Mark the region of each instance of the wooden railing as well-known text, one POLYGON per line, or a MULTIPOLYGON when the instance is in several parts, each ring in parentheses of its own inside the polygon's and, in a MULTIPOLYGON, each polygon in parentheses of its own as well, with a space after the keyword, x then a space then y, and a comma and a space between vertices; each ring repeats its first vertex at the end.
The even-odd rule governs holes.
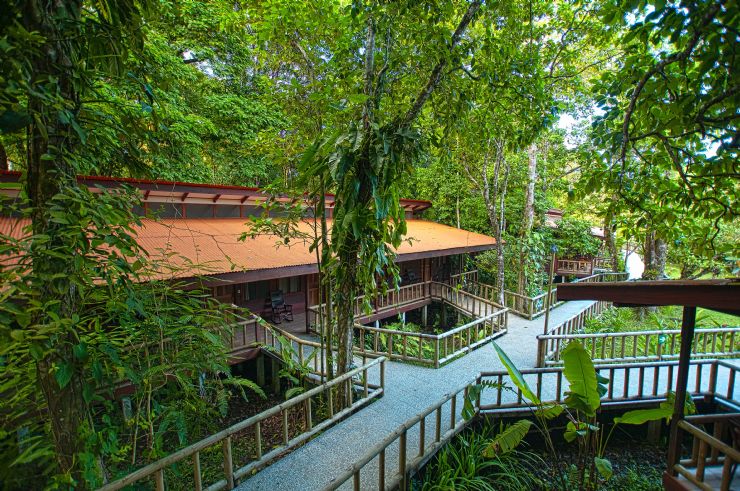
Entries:
MULTIPOLYGON (((545 313, 547 304, 547 292, 531 297, 504 289, 504 306, 516 314, 529 319, 533 319, 545 313)), ((460 285, 462 289, 493 302, 497 301, 497 293, 495 287, 478 281, 478 271, 475 270, 451 276, 450 281, 452 286, 460 285)), ((627 278, 628 274, 624 272, 605 272, 574 280, 574 282, 598 282, 619 281, 627 278)), ((551 309, 564 303, 557 300, 557 285, 553 285, 549 304, 551 309)))
MULTIPOLYGON (((597 372, 608 379, 607 392, 602 398, 602 404, 608 405, 612 403, 665 398, 668 392, 675 391, 678 361, 662 361, 660 362, 596 365, 597 372)), ((735 390, 736 375, 740 367, 723 360, 692 360, 693 373, 687 388, 687 393, 697 396, 709 395, 720 400, 737 404, 735 390)), ((520 390, 512 384, 507 371, 481 372, 482 379, 506 385, 514 390, 502 388, 487 390, 485 401, 481 405, 481 412, 506 412, 512 409, 530 411, 525 404, 520 390)), ((522 374, 541 400, 559 402, 564 400, 568 384, 564 377, 562 367, 523 369, 522 374)))
MULTIPOLYGON (((375 312, 385 311, 426 298, 445 302, 464 314, 473 317, 473 321, 441 334, 433 334, 395 330, 361 325, 359 322, 355 325, 354 348, 355 353, 362 356, 385 356, 390 359, 417 362, 437 368, 442 364, 462 354, 473 350, 486 342, 507 332, 508 324, 508 310, 500 305, 445 283, 435 282, 426 282, 405 286, 398 292, 390 292, 375 303, 378 307, 375 312)), ((311 307, 319 314, 318 308, 311 307)))
MULTIPOLYGON (((462 417, 461 412, 464 402, 468 397, 469 387, 477 381, 472 380, 446 395, 436 403, 421 413, 405 422, 378 444, 374 446, 356 463, 324 487, 324 491, 334 491, 352 479, 354 491, 362 489, 399 489, 404 490, 409 487, 409 478, 443 446, 465 427, 470 422, 462 417), (371 464, 377 465, 377 480, 370 478, 374 483, 362 484, 363 470, 369 473, 371 464), (388 470, 386 463, 388 454, 397 448, 397 468, 388 470)), ((472 408, 473 414, 478 412, 477 402, 472 408)))
POLYGON ((615 267, 613 262, 611 258, 605 257, 593 257, 593 269, 596 270, 596 269, 614 271, 615 267))
POLYGON ((679 430, 688 433, 693 440, 690 458, 682 460, 674 466, 673 470, 701 489, 706 490, 718 489, 722 491, 729 491, 734 471, 733 466, 737 466, 740 461, 740 451, 724 442, 723 439, 732 441, 732 435, 727 435, 740 421, 740 413, 720 413, 718 414, 688 416, 678 423, 679 430), (706 483, 707 471, 711 466, 721 467, 721 474, 719 488, 706 483), (696 425, 713 426, 711 435, 696 425), (734 421, 732 428, 727 424, 734 421))
MULTIPOLYGON (((364 304, 365 296, 360 296, 356 297, 354 305, 354 315, 357 321, 361 321, 373 315, 396 310, 401 307, 431 298, 430 288, 432 282, 421 282, 400 287, 398 290, 394 289, 389 290, 386 294, 378 297, 370 302, 371 309, 369 313, 364 310, 364 304)), ((309 325, 317 325, 319 316, 324 315, 326 304, 307 306, 307 312, 309 325)))
POLYGON ((543 335, 538 335, 537 367, 545 367, 547 361, 552 359, 559 351, 560 345, 556 337, 580 333, 585 324, 586 320, 599 314, 608 308, 609 302, 598 301, 579 313, 571 317, 565 321, 551 328, 543 335))
POLYGON ((448 284, 437 282, 431 282, 431 295, 433 299, 444 301, 466 314, 475 317, 481 317, 489 314, 499 309, 504 309, 504 306, 488 298, 483 297, 470 292, 462 288, 454 287, 448 284))
MULTIPOLYGON (((492 371, 479 373, 473 380, 459 387, 425 410, 404 423, 382 441, 373 447, 353 465, 326 486, 325 491, 337 489, 352 480, 353 489, 408 489, 411 475, 428 461, 455 435, 481 415, 530 417, 532 409, 512 382, 507 371, 492 371), (471 386, 485 381, 495 382, 494 388, 486 389, 470 402, 472 417, 466 420, 462 416, 462 408, 470 393, 471 386), (388 470, 388 460, 396 463, 395 469, 388 470)), ((665 399, 675 387, 678 370, 678 362, 654 362, 635 364, 596 366, 598 373, 609 378, 607 392, 602 399, 602 405, 622 407, 625 403, 642 404, 655 404, 665 399)), ((730 363, 716 360, 704 360, 691 363, 694 373, 686 391, 694 397, 710 397, 730 407, 740 405, 735 398, 735 381, 740 368, 730 363)), ((522 375, 542 401, 564 401, 567 384, 561 367, 522 370, 522 375)), ((727 457, 737 460, 735 453, 729 452, 726 445, 722 446, 702 437, 712 450, 704 453, 720 452, 725 455, 724 468, 728 470, 727 457)))
POLYGON ((593 271, 593 263, 591 259, 556 259, 556 263, 555 274, 560 275, 571 275, 584 274, 591 275, 593 271))
MULTIPOLYGON (((384 394, 385 358, 378 358, 339 377, 321 385, 180 450, 102 487, 99 491, 114 491, 135 483, 146 481, 158 491, 163 491, 166 486, 166 472, 175 464, 180 472, 189 466, 192 471, 192 489, 199 491, 205 489, 214 491, 223 489, 230 490, 242 479, 263 468, 285 452, 302 444, 315 435, 327 429, 343 418, 384 394), (201 466, 201 455, 220 445, 222 451, 222 477, 214 483, 205 483, 201 466), (267 448, 263 445, 263 433, 262 424, 265 420, 278 416, 282 421, 282 442, 279 446, 267 448), (339 386, 343 386, 350 399, 349 405, 344 409, 334 413, 333 397, 339 386), (255 454, 238 456, 234 452, 234 442, 249 438, 255 445, 255 454), (298 412, 304 419, 303 431, 291 437, 289 425, 290 412, 298 412), (320 398, 328 410, 328 418, 318 422, 314 408, 316 398, 320 398), (370 370, 377 370, 380 383, 376 385, 369 382, 370 370)), ((181 483, 185 478, 180 473, 177 478, 181 483)))
MULTIPOLYGON (((653 330, 605 333, 540 335, 537 339, 548 346, 545 362, 546 366, 562 363, 560 355, 565 345, 572 340, 579 340, 590 351, 592 359, 597 363, 625 362, 630 361, 647 361, 678 358, 681 334, 680 330, 653 330)), ((713 328, 696 330, 692 347, 692 358, 715 358, 740 355, 740 328, 713 328)))
POLYGON ((360 325, 356 324, 354 340, 356 353, 365 356, 382 356, 392 359, 415 362, 439 368, 442 364, 470 351, 507 332, 508 312, 505 308, 443 333, 437 334, 410 332, 360 325))

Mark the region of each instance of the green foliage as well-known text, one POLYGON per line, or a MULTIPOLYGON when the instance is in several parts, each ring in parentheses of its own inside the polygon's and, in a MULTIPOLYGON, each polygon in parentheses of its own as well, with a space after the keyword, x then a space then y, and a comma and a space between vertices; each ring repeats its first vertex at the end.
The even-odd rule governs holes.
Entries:
POLYGON ((601 246, 601 240, 592 235, 592 226, 588 221, 577 219, 570 217, 564 217, 558 224, 555 234, 556 238, 555 242, 558 247, 558 253, 559 257, 572 258, 597 255, 601 246))
POLYGON ((529 431, 532 424, 531 420, 523 419, 509 425, 496 435, 483 452, 483 457, 491 458, 497 455, 506 454, 517 448, 529 431))
POLYGON ((600 406, 601 391, 599 386, 600 382, 589 354, 578 341, 571 341, 562 352, 563 366, 563 374, 569 383, 569 390, 566 394, 565 402, 568 407, 582 412, 589 417, 594 417, 600 406))
POLYGON ((740 183, 738 179, 737 109, 739 100, 736 32, 733 27, 740 11, 737 3, 703 0, 686 4, 660 1, 642 2, 612 2, 604 5, 603 18, 606 28, 618 33, 617 41, 623 50, 614 70, 605 71, 595 85, 595 101, 603 113, 595 120, 593 140, 599 155, 592 155, 580 184, 586 192, 614 192, 618 198, 615 203, 630 234, 641 236, 646 229, 655 229, 670 241, 682 238, 696 253, 711 257, 729 247, 737 250, 737 245, 716 240, 718 231, 738 218, 740 183))
MULTIPOLYGON (((98 485, 101 466, 115 474, 124 462, 145 463, 177 448, 224 416, 231 388, 245 396, 244 388, 261 393, 250 381, 229 379, 224 342, 230 316, 198 289, 186 290, 177 282, 156 279, 173 272, 147 257, 135 241, 137 219, 130 211, 137 202, 131 195, 102 193, 94 195, 85 189, 71 188, 55 197, 48 211, 66 245, 43 250, 50 261, 72 258, 73 268, 62 277, 32 266, 30 251, 42 238, 26 229, 2 236, 0 255, 7 266, 1 272, 4 287, 0 300, 0 356, 4 361, 1 390, 5 393, 0 461, 14 473, 5 477, 10 484, 34 471, 51 481, 56 471, 47 402, 37 385, 37 375, 49 353, 62 353, 50 367, 58 390, 80 391, 86 423, 79 430, 84 442, 83 454, 78 455, 88 486, 98 485), (72 285, 79 309, 67 314, 59 310, 56 298, 39 296, 38 281, 60 290, 72 285), (115 389, 124 382, 130 385, 131 419, 124 418, 115 389), (16 432, 29 433, 28 439, 18 444, 16 432), (37 312, 45 312, 47 320, 40 324, 37 312)), ((0 215, 31 213, 25 203, 4 203, 0 215)))
MULTIPOLYGON (((530 427, 534 426, 541 435, 552 458, 558 473, 557 482, 550 485, 566 491, 574 486, 580 489, 597 489, 601 480, 608 481, 614 473, 611 462, 604 457, 611 434, 618 424, 642 424, 649 421, 667 420, 672 416, 675 399, 673 393, 657 408, 630 411, 614 419, 611 429, 607 435, 604 424, 598 422, 596 417, 601 398, 606 394, 609 380, 597 374, 588 352, 578 341, 571 341, 563 351, 563 373, 569 384, 564 403, 541 402, 529 388, 522 374, 495 342, 493 344, 512 381, 527 401, 531 403, 534 420, 523 420, 502 431, 494 444, 505 451, 516 446, 526 435, 530 427), (566 417, 567 421, 563 437, 566 442, 578 444, 578 457, 576 463, 565 464, 550 435, 551 421, 562 415, 566 417)), ((686 410, 687 414, 693 413, 693 402, 688 400, 686 410)))
POLYGON ((462 433, 440 451, 436 458, 426 467, 421 485, 412 487, 423 491, 484 490, 510 489, 515 490, 530 490, 542 485, 534 475, 534 470, 542 465, 541 459, 533 453, 514 450, 504 453, 496 453, 490 456, 484 454, 492 444, 497 427, 487 424, 483 429, 462 433))
POLYGON ((284 336, 278 334, 279 350, 268 345, 268 348, 277 354, 281 358, 282 365, 278 373, 279 377, 286 381, 288 385, 285 395, 286 400, 305 392, 307 390, 308 378, 311 372, 311 364, 314 358, 319 354, 319 350, 314 350, 304 358, 301 363, 298 353, 292 342, 284 336))

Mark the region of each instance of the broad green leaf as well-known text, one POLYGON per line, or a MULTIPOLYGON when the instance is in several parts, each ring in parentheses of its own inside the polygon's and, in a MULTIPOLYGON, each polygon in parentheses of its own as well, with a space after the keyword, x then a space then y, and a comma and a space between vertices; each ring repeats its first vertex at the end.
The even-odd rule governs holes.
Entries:
POLYGON ((506 353, 493 341, 493 345, 502 363, 506 369, 514 384, 521 390, 524 397, 535 405, 540 405, 541 402, 528 385, 522 374, 510 359, 506 353))
POLYGON ((594 457, 595 466, 600 475, 606 480, 608 480, 612 477, 613 473, 612 465, 610 461, 606 459, 598 457, 594 457))
POLYGON ((623 414, 622 416, 614 418, 614 423, 623 424, 639 425, 651 421, 656 421, 665 418, 667 422, 673 414, 673 406, 667 406, 667 407, 663 407, 648 409, 644 409, 629 411, 623 414))
POLYGON ((497 455, 505 454, 515 449, 521 442, 527 434, 532 424, 530 420, 524 419, 510 425, 495 437, 483 451, 483 455, 489 459, 497 455))
POLYGON ((71 364, 67 363, 63 363, 59 365, 55 374, 55 379, 59 385, 60 389, 64 389, 69 383, 73 375, 73 368, 71 364))
POLYGON ((596 411, 600 406, 600 398, 598 390, 598 382, 593 363, 588 353, 579 341, 571 341, 562 352, 562 358, 564 363, 563 372, 570 385, 565 401, 570 408, 582 411, 589 416, 595 415, 596 411))
POLYGON ((548 420, 556 418, 562 414, 564 410, 564 406, 557 404, 546 406, 536 410, 535 413, 537 416, 548 420))

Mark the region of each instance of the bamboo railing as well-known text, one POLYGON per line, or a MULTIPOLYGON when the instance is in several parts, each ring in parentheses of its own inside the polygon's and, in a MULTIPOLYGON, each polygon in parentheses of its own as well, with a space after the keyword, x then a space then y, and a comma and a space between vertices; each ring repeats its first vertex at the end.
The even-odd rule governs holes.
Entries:
POLYGON ((678 423, 679 430, 688 433, 692 440, 691 458, 682 460, 674 466, 673 470, 699 488, 703 490, 712 490, 729 491, 733 474, 733 466, 737 466, 740 461, 740 451, 722 441, 732 429, 728 423, 734 420, 734 426, 740 422, 740 414, 734 413, 718 413, 720 414, 688 416, 678 423), (707 470, 714 466, 721 467, 721 475, 719 488, 706 483, 707 470), (713 425, 712 435, 697 426, 713 425))
POLYGON ((385 385, 385 358, 379 358, 308 391, 171 454, 124 477, 101 487, 99 491, 114 491, 135 483, 154 480, 154 489, 162 491, 166 488, 165 471, 176 464, 181 471, 183 466, 192 468, 193 483, 192 488, 198 491, 205 489, 212 491, 233 489, 239 481, 271 463, 277 457, 309 440, 313 436, 329 428, 337 422, 383 394, 385 385), (209 484, 204 482, 200 458, 202 453, 219 446, 222 450, 223 478, 209 484), (278 415, 282 418, 283 444, 273 448, 264 448, 262 422, 278 415), (256 443, 256 454, 240 463, 235 457, 233 450, 234 442, 244 438, 249 438, 256 443), (292 410, 302 411, 305 420, 304 431, 290 438, 288 413, 292 410), (334 413, 333 394, 342 385, 350 398, 348 407, 334 413), (314 400, 320 397, 327 402, 329 418, 315 423, 314 400), (380 385, 369 384, 370 370, 379 370, 380 385), (355 398, 355 390, 360 397, 355 398))
MULTIPOLYGON (((324 487, 324 491, 334 491, 350 480, 355 491, 362 489, 362 471, 372 462, 377 463, 377 480, 373 488, 381 490, 392 489, 406 490, 409 486, 409 478, 441 448, 467 425, 469 421, 462 417, 461 410, 468 395, 469 387, 477 382, 477 378, 461 386, 424 411, 405 422, 379 443, 371 448, 360 460, 324 487), (398 464, 396 469, 387 469, 386 460, 388 452, 394 451, 397 446, 398 464)), ((478 405, 474 403, 472 410, 475 415, 478 411, 478 405)))
MULTIPOLYGON (((442 301, 447 303, 464 314, 473 317, 473 321, 441 334, 410 332, 361 325, 359 322, 355 325, 354 352, 362 356, 382 356, 396 360, 416 362, 437 368, 446 362, 478 347, 488 341, 506 333, 508 326, 508 309, 486 299, 445 283, 435 282, 425 282, 406 286, 395 292, 390 292, 376 301, 374 313, 398 309, 398 307, 426 299, 442 301)), ((319 316, 325 305, 309 307, 319 316)))
POLYGON ((389 359, 414 362, 439 368, 443 364, 465 353, 473 350, 491 340, 507 332, 508 310, 504 309, 492 313, 444 333, 436 334, 410 332, 360 325, 355 325, 355 353, 365 356, 383 356, 389 359))
MULTIPOLYGON (((533 297, 504 289, 504 306, 516 314, 531 320, 545 313, 547 304, 547 291, 533 297)), ((468 272, 452 275, 449 280, 451 285, 459 285, 465 290, 493 302, 498 298, 495 286, 479 282, 477 269, 468 272)), ((575 283, 586 282, 599 282, 618 281, 626 279, 628 274, 624 272, 602 272, 587 277, 574 280, 575 283)), ((553 285, 549 303, 551 309, 564 303, 557 300, 557 285, 553 285)))
MULTIPOLYGON (((563 348, 572 340, 579 340, 590 353, 594 363, 604 363, 638 361, 647 361, 678 358, 681 334, 681 330, 653 330, 607 333, 571 334, 540 335, 538 341, 548 345, 545 365, 554 365, 562 362, 560 356, 563 348)), ((740 328, 696 329, 691 353, 693 358, 717 358, 727 356, 740 356, 740 328)))
POLYGON ((556 259, 556 265, 555 272, 559 275, 592 274, 593 270, 593 263, 591 259, 556 259))
MULTIPOLYGON (((354 491, 367 488, 405 490, 409 488, 410 477, 436 454, 449 440, 481 415, 531 417, 532 408, 512 382, 507 371, 492 371, 479 373, 475 378, 448 394, 425 410, 405 422, 325 487, 325 491, 335 490, 351 480, 354 491), (478 385, 485 381, 495 382, 492 388, 479 392, 475 400, 469 400, 472 417, 466 420, 462 415, 462 409, 473 385, 478 385), (387 469, 387 461, 397 461, 394 469, 387 469), (368 480, 374 484, 363 483, 363 475, 368 480), (373 471, 378 480, 371 476, 373 471)), ((679 362, 652 362, 636 364, 596 366, 598 373, 609 378, 607 393, 602 398, 602 406, 624 407, 627 402, 632 406, 653 405, 664 400, 675 387, 679 362)), ((721 360, 703 360, 690 363, 694 373, 686 391, 694 397, 710 397, 729 407, 739 407, 740 403, 735 397, 735 381, 740 367, 721 360)), ((521 370, 522 375, 541 400, 562 402, 568 385, 561 367, 521 370)), ((728 460, 737 461, 735 452, 728 452, 728 446, 711 440, 705 432, 689 430, 686 421, 678 424, 685 431, 703 435, 697 437, 712 449, 704 451, 711 459, 717 453, 725 455, 723 461, 719 455, 716 461, 723 462, 723 480, 729 471, 728 460)), ((689 465, 685 460, 681 465, 689 465)))
MULTIPOLYGON (((370 302, 371 311, 367 312, 364 309, 365 296, 360 296, 356 297, 354 305, 354 314, 356 321, 361 322, 368 317, 376 314, 394 311, 409 304, 425 300, 431 298, 430 288, 431 282, 421 282, 399 287, 399 289, 391 289, 384 295, 378 297, 370 302)), ((310 317, 308 319, 309 325, 316 325, 320 316, 324 315, 326 304, 307 306, 306 314, 310 317)))
MULTIPOLYGON (((678 371, 678 361, 662 361, 656 362, 596 365, 596 372, 608 379, 607 392, 602 398, 602 404, 608 405, 619 402, 665 398, 668 393, 675 390, 678 371)), ((735 404, 735 379, 740 367, 723 360, 698 360, 690 362, 693 369, 693 380, 689 380, 686 392, 696 396, 710 395, 735 404)), ((530 410, 525 404, 521 392, 511 382, 507 371, 481 372, 481 379, 498 383, 501 387, 489 390, 486 402, 481 405, 481 412, 503 412, 513 409, 530 410), (505 385, 514 389, 510 390, 503 387, 505 385)), ((522 369, 522 374, 541 400, 559 402, 564 400, 567 384, 561 367, 522 369)))
POLYGON ((564 336, 579 333, 585 325, 586 320, 599 314, 608 308, 610 302, 599 301, 594 303, 589 307, 559 324, 551 328, 543 335, 538 335, 537 367, 542 367, 546 366, 546 362, 559 355, 560 344, 557 339, 560 336, 564 336))

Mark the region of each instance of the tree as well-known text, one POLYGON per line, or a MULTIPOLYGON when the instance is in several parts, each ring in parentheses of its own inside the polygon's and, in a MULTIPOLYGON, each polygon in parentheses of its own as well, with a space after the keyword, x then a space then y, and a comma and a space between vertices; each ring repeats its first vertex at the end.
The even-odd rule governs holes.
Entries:
POLYGON ((352 358, 352 334, 354 326, 354 299, 361 292, 369 293, 366 299, 377 293, 376 288, 385 289, 376 280, 377 275, 393 274, 396 268, 392 260, 393 254, 389 247, 398 247, 405 230, 403 211, 398 202, 398 182, 409 170, 409 160, 415 148, 417 136, 413 128, 425 105, 441 82, 445 71, 452 62, 459 64, 470 47, 464 34, 482 6, 478 0, 466 4, 461 16, 454 2, 443 2, 430 18, 429 13, 418 7, 368 4, 354 12, 356 26, 362 26, 364 37, 361 89, 362 110, 359 121, 350 123, 346 130, 324 138, 306 153, 301 171, 308 177, 325 175, 332 182, 336 192, 330 247, 333 254, 329 266, 334 282, 333 299, 338 341, 338 374, 349 371, 352 358), (392 28, 399 15, 422 23, 429 21, 438 42, 433 53, 423 53, 430 57, 432 68, 423 78, 420 86, 403 87, 405 97, 397 95, 390 110, 386 98, 391 84, 399 85, 399 80, 389 80, 393 70, 408 62, 405 42, 418 43, 418 26, 407 25, 408 32, 394 32, 392 28), (459 15, 459 20, 449 38, 442 43, 449 31, 446 23, 440 21, 443 16, 459 15))
MULTIPOLYGON (((740 99, 736 26, 739 13, 737 2, 726 1, 654 2, 623 1, 609 4, 604 12, 604 23, 621 33, 618 42, 624 46, 625 55, 613 69, 605 72, 596 88, 596 102, 604 114, 595 121, 594 141, 602 155, 586 179, 588 189, 616 192, 625 206, 641 210, 645 227, 669 241, 675 234, 674 225, 684 219, 703 218, 718 232, 721 222, 731 220, 739 214, 740 178, 738 147, 740 140, 737 109, 740 99)), ((715 244, 710 240, 704 246, 710 248, 715 244)))
MULTIPOLYGON (((128 61, 142 50, 142 18, 154 4, 147 2, 45 2, 28 0, 3 4, 2 42, 0 131, 11 140, 23 173, 21 197, 15 203, 0 202, 0 216, 20 218, 16 230, 1 235, 3 292, 0 298, 0 356, 5 362, 2 375, 4 399, 1 441, 3 480, 10 482, 24 475, 16 469, 33 464, 31 472, 50 478, 49 485, 96 488, 113 472, 109 464, 125 458, 135 463, 144 437, 149 458, 163 450, 161 431, 173 423, 182 442, 188 437, 184 422, 223 407, 229 396, 216 373, 228 371, 221 332, 230 317, 205 300, 201 291, 182 292, 183 285, 151 280, 166 277, 166 266, 149 259, 134 239, 139 219, 132 212, 139 199, 124 193, 93 193, 77 184, 77 173, 88 169, 94 151, 104 156, 126 153, 113 140, 124 137, 136 124, 124 117, 110 118, 93 95, 116 85, 122 88, 121 76, 135 78, 128 61), (136 430, 127 444, 114 418, 113 390, 123 376, 134 384, 132 400, 137 403, 134 420, 136 430), (210 375, 202 385, 206 399, 197 389, 201 373, 210 375), (107 411, 101 422, 98 412, 101 406, 107 411), (25 428, 30 435, 18 441, 25 428), (168 349, 167 340, 179 348, 168 349)), ((151 101, 151 86, 141 83, 136 102, 151 101)), ((120 159, 117 163, 130 172, 133 160, 120 159)))

